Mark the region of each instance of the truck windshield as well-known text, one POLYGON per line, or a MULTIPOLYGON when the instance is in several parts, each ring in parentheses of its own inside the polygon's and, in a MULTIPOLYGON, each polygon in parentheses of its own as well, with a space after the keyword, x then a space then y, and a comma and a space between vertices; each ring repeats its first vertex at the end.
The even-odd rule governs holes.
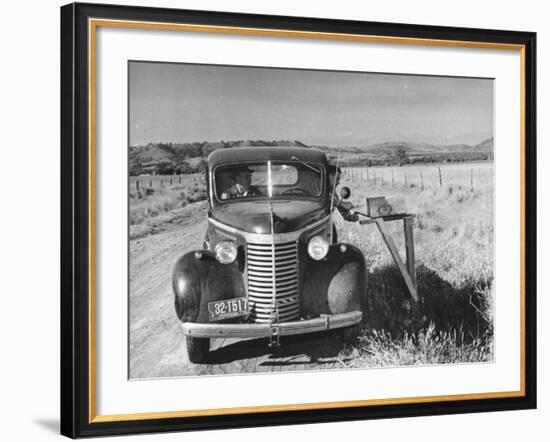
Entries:
POLYGON ((286 163, 276 162, 241 164, 218 166, 215 170, 215 187, 217 198, 223 201, 245 198, 273 198, 282 197, 315 198, 321 196, 323 189, 323 178, 322 167, 317 164, 290 162, 286 163))

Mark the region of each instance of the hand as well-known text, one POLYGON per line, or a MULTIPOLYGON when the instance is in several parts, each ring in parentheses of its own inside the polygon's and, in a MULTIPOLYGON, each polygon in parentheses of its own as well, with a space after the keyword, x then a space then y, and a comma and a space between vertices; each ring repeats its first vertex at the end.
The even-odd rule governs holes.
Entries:
POLYGON ((344 218, 346 221, 355 222, 359 221, 359 215, 352 210, 350 210, 345 216, 344 214, 344 218))

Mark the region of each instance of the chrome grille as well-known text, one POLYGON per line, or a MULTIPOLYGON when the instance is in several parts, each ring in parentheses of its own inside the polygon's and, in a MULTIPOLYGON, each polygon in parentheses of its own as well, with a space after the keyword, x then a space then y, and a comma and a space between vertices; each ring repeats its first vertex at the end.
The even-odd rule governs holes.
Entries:
POLYGON ((298 292, 298 256, 297 241, 278 244, 247 244, 247 269, 248 295, 251 317, 255 322, 264 323, 270 322, 273 312, 274 295, 278 311, 278 320, 282 322, 300 318, 298 292))

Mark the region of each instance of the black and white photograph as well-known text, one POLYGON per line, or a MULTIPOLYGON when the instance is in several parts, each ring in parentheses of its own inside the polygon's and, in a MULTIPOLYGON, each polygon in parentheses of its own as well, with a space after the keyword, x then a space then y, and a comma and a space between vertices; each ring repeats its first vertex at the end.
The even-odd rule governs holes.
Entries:
POLYGON ((368 369, 403 366, 490 363, 494 361, 494 161, 494 80, 479 78, 158 62, 137 60, 128 62, 128 184, 129 324, 128 375, 130 379, 246 374, 287 371, 368 369))

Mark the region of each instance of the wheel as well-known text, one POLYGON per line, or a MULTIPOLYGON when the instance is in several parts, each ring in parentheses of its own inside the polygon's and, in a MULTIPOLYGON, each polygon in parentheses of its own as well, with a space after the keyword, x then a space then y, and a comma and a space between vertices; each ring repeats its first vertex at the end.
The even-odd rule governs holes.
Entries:
POLYGON ((339 330, 339 336, 341 340, 345 343, 350 343, 356 340, 359 335, 360 335, 361 329, 361 324, 356 324, 339 330))
POLYGON ((210 338, 196 338, 188 336, 186 337, 187 344, 187 349, 190 362, 197 364, 202 364, 207 362, 209 352, 210 344, 210 338))

